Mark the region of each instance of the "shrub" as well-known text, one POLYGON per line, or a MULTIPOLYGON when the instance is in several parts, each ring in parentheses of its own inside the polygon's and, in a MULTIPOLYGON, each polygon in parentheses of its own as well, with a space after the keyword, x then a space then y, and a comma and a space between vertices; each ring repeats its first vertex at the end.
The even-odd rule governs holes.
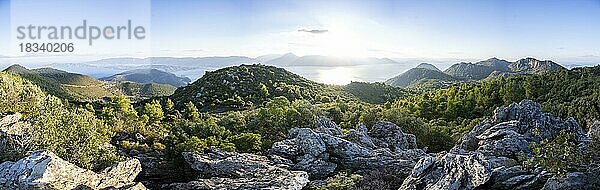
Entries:
MULTIPOLYGON (((589 157, 585 155, 585 152, 579 148, 576 142, 575 135, 562 129, 559 135, 553 139, 544 139, 539 142, 532 142, 530 146, 533 157, 528 158, 524 155, 520 156, 525 166, 529 168, 541 167, 543 169, 550 172, 555 173, 560 176, 565 176, 566 173, 570 172, 583 170, 585 164, 589 163, 589 157)), ((534 134, 539 132, 534 132, 534 134)))
POLYGON ((235 146, 235 150, 239 151, 240 152, 257 152, 261 150, 261 146, 262 144, 261 140, 261 136, 260 134, 248 133, 242 133, 228 137, 226 141, 231 143, 235 146))
POLYGON ((53 152, 60 157, 68 161, 84 168, 98 170, 108 166, 120 159, 115 153, 114 149, 110 145, 110 134, 102 120, 98 120, 93 113, 84 108, 72 107, 66 107, 59 99, 52 97, 48 97, 44 102, 40 108, 39 113, 36 117, 31 118, 31 126, 28 130, 34 145, 34 149, 47 149, 53 152))

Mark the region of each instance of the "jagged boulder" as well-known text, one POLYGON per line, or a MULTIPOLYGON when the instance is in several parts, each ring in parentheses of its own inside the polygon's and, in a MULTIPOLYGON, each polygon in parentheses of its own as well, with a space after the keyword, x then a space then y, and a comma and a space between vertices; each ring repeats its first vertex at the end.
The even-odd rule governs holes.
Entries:
POLYGON ((28 128, 29 124, 28 123, 22 122, 20 120, 22 116, 19 112, 14 114, 5 116, 1 118, 0 119, 0 134, 6 135, 10 135, 14 136, 23 135, 25 131, 24 131, 27 126, 28 128))
POLYGON ((358 173, 367 173, 371 171, 382 171, 396 175, 400 177, 408 175, 418 159, 426 154, 424 151, 417 148, 416 140, 414 135, 403 133, 400 127, 388 122, 377 122, 369 132, 364 125, 360 125, 357 129, 351 129, 347 135, 341 132, 340 127, 330 120, 325 118, 319 118, 315 129, 303 128, 295 128, 291 129, 286 140, 274 143, 269 152, 273 155, 277 155, 292 160, 294 163, 292 169, 307 171, 312 179, 323 179, 330 175, 339 167, 352 169, 358 173))
POLYGON ((200 155, 198 154, 186 152, 182 153, 184 158, 191 168, 197 171, 198 179, 185 183, 176 183, 163 185, 161 189, 293 189, 300 190, 309 182, 307 173, 303 171, 292 171, 286 170, 292 162, 279 157, 268 158, 268 157, 245 153, 241 153, 225 152, 214 148, 210 153, 200 155))
POLYGON ((30 154, 29 156, 15 162, 5 162, 0 165, 0 189, 146 189, 143 185, 133 181, 141 169, 139 161, 135 159, 124 161, 106 169, 99 173, 95 173, 89 170, 81 168, 62 159, 51 152, 47 151, 38 151, 30 154))
MULTIPOLYGON (((575 135, 575 139, 582 144, 586 144, 589 140, 579 125, 571 118, 565 121, 550 114, 542 112, 539 104, 528 100, 524 100, 519 103, 514 103, 506 107, 500 107, 495 110, 492 118, 481 123, 464 136, 458 144, 447 153, 441 153, 435 156, 426 156, 419 161, 413 169, 410 175, 404 181, 400 189, 511 189, 542 189, 545 185, 549 189, 556 189, 559 180, 549 180, 553 175, 538 168, 532 172, 521 167, 518 155, 531 156, 531 150, 528 145, 532 142, 538 142, 544 138, 552 139, 559 135, 561 130, 565 130, 575 135)), ((573 177, 573 180, 580 180, 581 176, 573 177)))
POLYGON ((5 116, 0 119, 0 156, 6 159, 17 159, 21 157, 32 145, 29 136, 25 131, 30 125, 26 122, 19 121, 22 116, 19 112, 14 114, 5 116))

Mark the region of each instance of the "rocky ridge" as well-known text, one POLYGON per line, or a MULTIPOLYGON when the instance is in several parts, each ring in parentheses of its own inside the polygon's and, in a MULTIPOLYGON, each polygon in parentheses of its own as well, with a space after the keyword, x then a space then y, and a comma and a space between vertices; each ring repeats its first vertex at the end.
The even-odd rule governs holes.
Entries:
POLYGON ((330 120, 321 118, 317 122, 316 129, 302 128, 295 128, 291 129, 287 139, 283 141, 274 143, 269 153, 276 155, 292 160, 293 164, 292 169, 307 171, 311 179, 323 179, 333 173, 337 169, 341 168, 350 169, 360 174, 366 174, 372 170, 383 171, 401 177, 408 175, 419 157, 426 155, 424 151, 417 148, 416 140, 414 135, 403 133, 400 127, 388 122, 377 122, 370 131, 364 125, 360 125, 357 129, 351 129, 348 134, 343 133, 340 127, 330 120))
POLYGON ((428 155, 420 159, 409 176, 404 181, 400 189, 534 189, 591 189, 600 187, 598 183, 593 181, 592 177, 580 172, 567 173, 566 178, 556 177, 552 174, 539 168, 531 171, 524 168, 519 160, 519 155, 531 156, 530 143, 540 141, 544 138, 552 139, 558 136, 562 129, 575 135, 575 139, 582 147, 589 142, 589 138, 578 124, 571 118, 565 121, 550 114, 543 113, 538 103, 527 100, 518 103, 514 103, 506 107, 500 107, 496 109, 492 118, 481 123, 463 137, 461 141, 447 153, 443 152, 436 155, 428 155))
POLYGON ((89 170, 81 168, 62 159, 51 152, 47 151, 37 151, 18 161, 14 162, 8 161, 0 164, 0 188, 3 189, 95 189, 126 189, 131 190, 146 189, 141 183, 134 182, 135 177, 142 170, 139 161, 135 159, 120 162, 113 166, 106 169, 99 173, 95 173, 89 170))
POLYGON ((187 152, 182 153, 183 157, 192 169, 196 171, 197 179, 186 183, 176 183, 163 185, 161 189, 283 189, 300 190, 309 182, 307 173, 303 171, 288 171, 290 161, 276 156, 268 157, 245 153, 241 153, 225 152, 218 149, 213 149, 210 153, 202 154, 203 155, 187 152))

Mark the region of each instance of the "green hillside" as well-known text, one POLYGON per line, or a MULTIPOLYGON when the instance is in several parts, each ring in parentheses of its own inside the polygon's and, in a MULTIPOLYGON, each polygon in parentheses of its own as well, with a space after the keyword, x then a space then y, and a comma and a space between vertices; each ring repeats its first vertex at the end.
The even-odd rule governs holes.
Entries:
POLYGON ((355 82, 350 83, 350 84, 343 86, 343 90, 348 93, 360 100, 369 103, 378 104, 382 104, 386 102, 395 100, 399 98, 406 97, 412 94, 412 92, 403 89, 398 87, 394 87, 383 83, 373 83, 355 82))
POLYGON ((174 92, 175 87, 168 85, 151 84, 129 83, 126 85, 122 83, 108 82, 101 81, 89 76, 75 73, 71 73, 64 71, 51 68, 28 69, 19 65, 13 65, 4 70, 6 72, 17 74, 38 86, 45 92, 57 97, 73 101, 92 101, 107 97, 123 95, 129 96, 133 99, 147 98, 157 96, 165 96, 170 95, 174 92))
POLYGON ((172 97, 176 104, 182 105, 188 102, 192 102, 199 107, 204 109, 215 110, 245 109, 263 104, 266 101, 276 97, 283 96, 290 100, 303 99, 313 102, 328 101, 335 97, 349 98, 350 96, 342 91, 341 87, 317 83, 285 70, 277 67, 261 65, 241 65, 221 69, 207 73, 198 80, 187 86, 177 89, 172 97))
POLYGON ((444 81, 455 81, 456 79, 449 75, 438 70, 434 70, 425 68, 413 68, 397 76, 387 80, 385 83, 393 86, 404 87, 411 85, 419 81, 427 79, 431 80, 444 81))
POLYGON ((45 92, 47 93, 63 99, 69 99, 73 98, 72 94, 65 88, 61 84, 54 80, 40 75, 39 74, 19 65, 12 65, 3 71, 10 73, 17 74, 31 82, 39 87, 45 92))
POLYGON ((149 83, 145 84, 132 82, 117 82, 116 85, 124 95, 143 98, 148 98, 161 96, 170 95, 174 93, 176 89, 176 87, 169 85, 163 84, 149 83))
POLYGON ((143 84, 149 83, 166 84, 171 85, 176 87, 180 87, 186 85, 191 82, 189 78, 185 77, 179 77, 174 74, 167 72, 155 69, 140 69, 128 71, 114 75, 108 77, 100 78, 100 80, 117 82, 120 81, 127 81, 141 83, 145 83, 143 84))

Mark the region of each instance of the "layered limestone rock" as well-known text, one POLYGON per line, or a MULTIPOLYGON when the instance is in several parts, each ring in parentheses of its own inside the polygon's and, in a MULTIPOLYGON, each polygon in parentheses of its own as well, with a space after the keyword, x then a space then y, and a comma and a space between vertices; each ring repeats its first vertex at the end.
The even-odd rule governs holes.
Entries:
POLYGON ((268 157, 244 153, 225 152, 214 148, 211 152, 202 155, 186 152, 182 153, 184 158, 191 168, 197 171, 198 179, 185 183, 175 183, 162 186, 162 189, 283 189, 300 190, 309 182, 307 173, 303 171, 290 171, 287 169, 291 163, 289 160, 277 157, 268 158, 268 157))
POLYGON ((340 127, 330 120, 322 118, 319 118, 315 129, 303 128, 295 128, 291 129, 286 140, 274 143, 270 151, 271 154, 281 156, 293 161, 292 169, 307 171, 312 179, 323 179, 333 174, 336 169, 341 168, 351 169, 359 174, 363 174, 372 171, 379 171, 396 175, 399 177, 403 177, 409 174, 418 159, 426 155, 424 151, 417 148, 416 140, 414 135, 403 133, 399 127, 389 122, 377 122, 369 132, 364 125, 360 125, 357 129, 351 129, 347 135, 343 133, 340 127))
POLYGON ((551 115, 542 112, 540 107, 537 103, 527 100, 518 103, 514 103, 506 107, 500 107, 496 109, 492 118, 481 123, 464 136, 460 142, 447 153, 440 153, 435 156, 426 156, 417 163, 410 175, 404 181, 400 189, 526 189, 576 189, 581 186, 581 181, 588 180, 581 174, 568 174, 570 178, 562 180, 553 177, 553 175, 538 168, 533 172, 522 168, 521 163, 518 158, 519 155, 531 155, 530 142, 537 142, 545 138, 552 139, 559 135, 560 131, 564 130, 574 134, 577 142, 584 146, 589 140, 580 127, 572 118, 565 121, 551 115), (570 181, 572 180, 579 181, 579 183, 570 181), (573 184, 571 187, 567 182, 573 184))
POLYGON ((62 159, 51 152, 47 151, 40 151, 29 154, 31 155, 15 162, 5 162, 0 165, 0 189, 146 189, 143 185, 133 181, 141 169, 139 161, 135 159, 131 159, 117 164, 104 170, 99 173, 95 173, 89 170, 81 168, 62 159))

